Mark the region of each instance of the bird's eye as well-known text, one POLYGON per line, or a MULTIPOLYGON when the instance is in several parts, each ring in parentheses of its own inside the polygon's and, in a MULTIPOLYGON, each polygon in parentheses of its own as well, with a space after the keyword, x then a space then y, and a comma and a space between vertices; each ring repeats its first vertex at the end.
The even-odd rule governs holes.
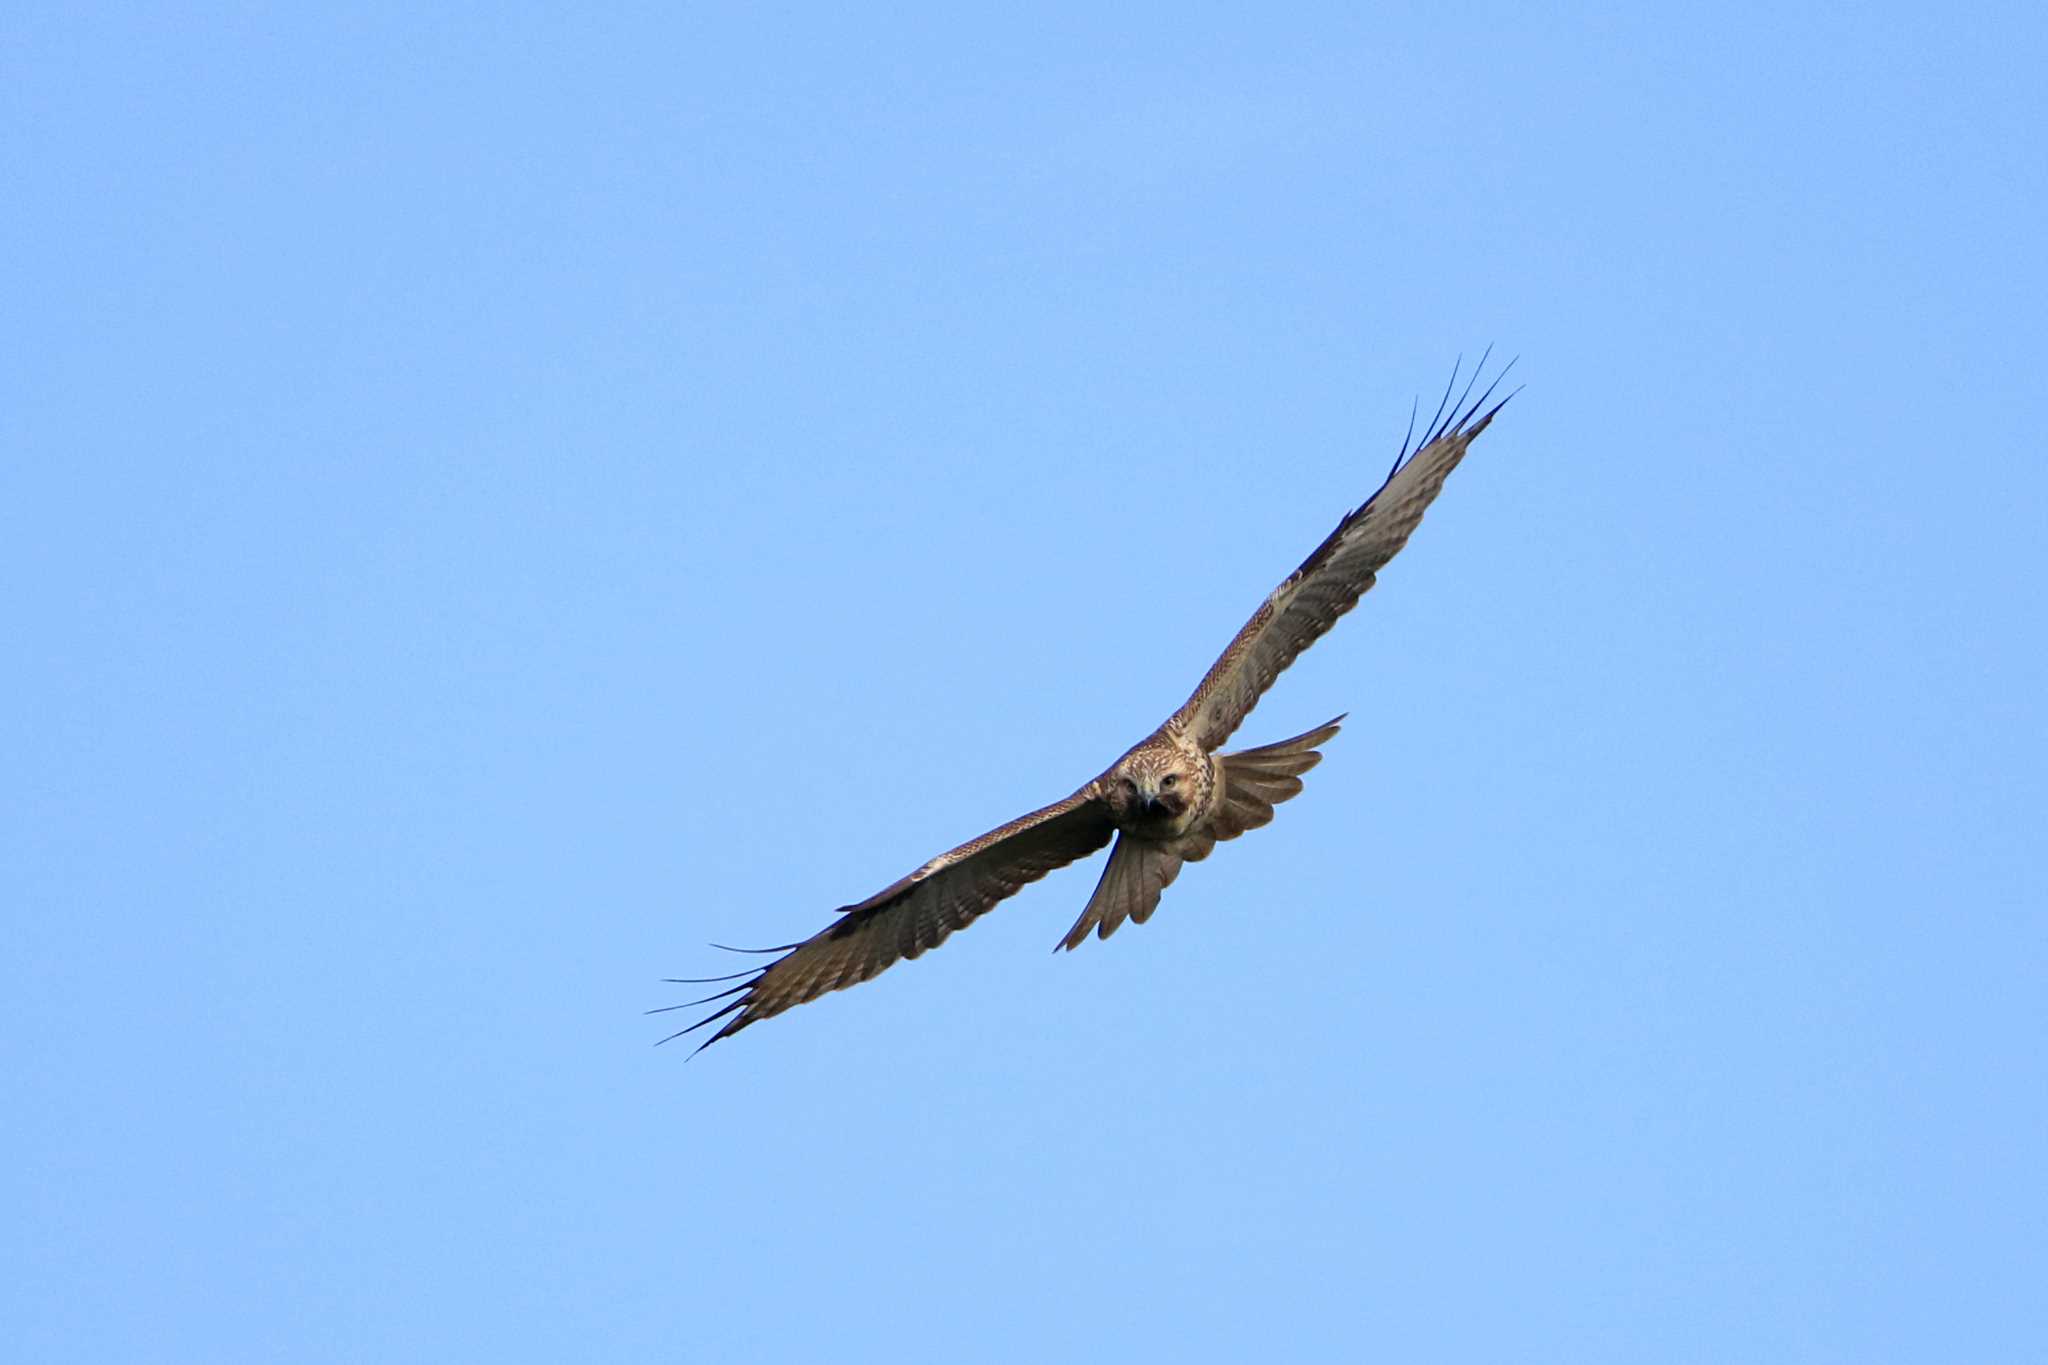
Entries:
POLYGON ((1128 792, 1136 792, 1136 785, 1133 779, 1127 777, 1121 780, 1123 788, 1128 792))
POLYGON ((1178 775, 1169 773, 1162 780, 1161 784, 1162 788, 1173 788, 1177 783, 1178 779, 1178 775))

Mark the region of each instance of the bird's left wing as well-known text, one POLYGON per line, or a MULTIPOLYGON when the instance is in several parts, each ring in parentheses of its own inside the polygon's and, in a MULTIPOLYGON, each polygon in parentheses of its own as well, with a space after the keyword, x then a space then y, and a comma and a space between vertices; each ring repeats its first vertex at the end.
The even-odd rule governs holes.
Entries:
POLYGON ((1212 752, 1232 734, 1278 675, 1342 616, 1375 584, 1377 572, 1403 547, 1473 439, 1483 431, 1507 400, 1485 409, 1494 387, 1466 406, 1472 386, 1485 364, 1484 356, 1457 403, 1444 402, 1412 456, 1406 446, 1381 489, 1350 513, 1301 565, 1271 593, 1222 654, 1182 708, 1168 721, 1212 752))
POLYGON ((865 901, 841 908, 839 920, 805 941, 762 951, 782 954, 764 968, 714 980, 739 980, 739 984, 707 998, 665 1009, 679 1009, 736 996, 716 1012, 669 1037, 679 1037, 722 1019, 728 1021, 701 1046, 723 1039, 752 1024, 830 992, 869 980, 900 959, 917 957, 1031 882, 1104 846, 1114 830, 1093 782, 1073 795, 1010 822, 936 858, 865 901))

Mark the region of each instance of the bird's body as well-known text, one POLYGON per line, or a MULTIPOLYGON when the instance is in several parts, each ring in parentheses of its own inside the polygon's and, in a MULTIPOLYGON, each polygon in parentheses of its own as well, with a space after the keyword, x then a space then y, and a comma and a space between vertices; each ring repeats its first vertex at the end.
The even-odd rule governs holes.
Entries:
POLYGON ((1372 587, 1377 572, 1403 545, 1469 446, 1507 400, 1481 413, 1493 388, 1467 407, 1472 380, 1455 405, 1446 401, 1411 458, 1406 445, 1383 486, 1356 510, 1261 604, 1182 707, 1152 733, 1074 793, 941 855, 864 901, 843 907, 837 920, 812 938, 764 952, 779 954, 767 967, 726 978, 741 983, 695 1004, 737 997, 683 1033, 726 1019, 704 1046, 789 1008, 871 978, 898 960, 918 956, 1027 884, 1116 840, 1097 889, 1059 947, 1072 950, 1092 932, 1105 939, 1127 920, 1144 923, 1185 862, 1200 861, 1222 842, 1270 822, 1276 806, 1302 791, 1301 775, 1321 761, 1317 747, 1337 734, 1342 717, 1286 741, 1231 753, 1218 752, 1279 673, 1372 587))
POLYGON ((1119 832, 1133 838, 1174 839, 1199 826, 1209 814, 1222 787, 1221 758, 1203 750, 1180 729, 1168 723, 1127 752, 1094 783, 1097 797, 1107 805, 1111 821, 1119 832))

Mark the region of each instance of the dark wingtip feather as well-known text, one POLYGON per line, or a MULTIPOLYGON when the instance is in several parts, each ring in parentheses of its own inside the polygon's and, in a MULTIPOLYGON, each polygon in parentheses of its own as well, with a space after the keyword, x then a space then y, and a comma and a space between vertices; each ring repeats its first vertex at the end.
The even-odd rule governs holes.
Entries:
POLYGON ((1523 391, 1524 386, 1517 386, 1489 409, 1470 426, 1470 435, 1476 436, 1486 428, 1501 409, 1518 394, 1523 391))
MULTIPOLYGON (((1520 387, 1511 392, 1475 423, 1473 418, 1487 402, 1502 382, 1513 369, 1519 358, 1515 357, 1510 359, 1484 392, 1466 408, 1453 429, 1475 437, 1490 422, 1492 418, 1507 401, 1520 391, 1520 387)), ((1459 402, 1464 404, 1464 395, 1459 402)))
POLYGON ((1412 402, 1410 421, 1398 455, 1385 480, 1388 484, 1425 449, 1440 440, 1462 436, 1468 439, 1479 434, 1507 401, 1520 391, 1519 387, 1481 415, 1481 411, 1520 357, 1510 359, 1475 401, 1471 395, 1489 360, 1494 347, 1489 343, 1469 375, 1465 375, 1461 354, 1454 364, 1452 374, 1436 410, 1417 438, 1414 419, 1419 411, 1419 402, 1412 402), (1461 375, 1466 378, 1461 390, 1458 382, 1461 375))
POLYGON ((1408 456, 1412 439, 1414 434, 1415 420, 1419 413, 1419 396, 1411 398, 1411 413, 1408 425, 1394 461, 1388 472, 1387 480, 1391 480, 1408 456))
POLYGON ((1455 360, 1452 374, 1436 411, 1433 415, 1427 428, 1425 437, 1417 448, 1417 452, 1435 440, 1440 433, 1439 425, 1449 404, 1450 393, 1455 389, 1458 376, 1462 368, 1462 353, 1455 360))
POLYGON ((757 975, 761 969, 756 968, 725 975, 702 978, 665 978, 661 979, 664 984, 713 984, 725 981, 737 980, 743 977, 757 975))
MULTIPOLYGON (((686 1060, 691 1060, 714 1043, 731 1036, 749 1025, 753 1020, 749 1015, 742 1013, 728 1023, 716 1033, 707 1038, 694 1049, 686 1060)), ((707 1019, 705 1023, 712 1022, 707 1019)))
MULTIPOLYGON (((738 1015, 691 1053, 693 1057, 710 1043, 729 1036, 753 1021, 747 1009, 755 1002, 755 991, 768 969, 764 967, 726 975, 706 978, 665 978, 666 982, 673 984, 714 984, 738 980, 738 985, 691 1001, 647 1010, 646 1014, 653 1015, 696 1007, 738 996, 718 1010, 680 1030, 658 1040, 655 1045, 660 1046, 703 1028, 738 1011, 738 1015)), ((781 950, 756 950, 726 949, 743 952, 772 952, 781 950)))
MULTIPOLYGON (((705 1027, 726 1016, 744 1008, 749 1001, 743 998, 734 1001, 707 1017, 659 1040, 655 1045, 660 1046, 705 1027)), ((716 1041, 736 1030, 736 1026, 744 1026, 738 1019, 707 1041, 716 1041)))
MULTIPOLYGON (((1477 380, 1483 372, 1493 346, 1489 343, 1468 379, 1456 403, 1450 407, 1453 414, 1464 407, 1477 380)), ((1446 430, 1455 429, 1463 422, 1452 422, 1447 424, 1446 430)))
POLYGON ((658 1014, 705 1004, 750 990, 754 982, 750 981, 698 999, 664 1007, 657 1007, 644 1012, 649 1015, 658 1014))

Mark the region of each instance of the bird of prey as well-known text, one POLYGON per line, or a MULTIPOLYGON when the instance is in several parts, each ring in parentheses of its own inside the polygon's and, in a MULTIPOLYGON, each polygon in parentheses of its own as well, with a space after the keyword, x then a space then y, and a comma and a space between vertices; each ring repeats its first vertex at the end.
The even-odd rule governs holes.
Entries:
POLYGON ((1319 747, 1337 735, 1343 716, 1278 743, 1226 753, 1218 752, 1280 673, 1374 585, 1377 572, 1402 548, 1468 447, 1514 394, 1486 407, 1506 370, 1469 403, 1485 357, 1453 403, 1457 372, 1419 442, 1410 430, 1383 485, 1337 527, 1261 604, 1182 705, 1162 725, 1070 795, 945 852, 865 900, 842 907, 832 924, 801 942, 752 951, 778 956, 764 967, 720 977, 669 980, 676 984, 740 983, 707 997, 654 1012, 729 1002, 663 1042, 725 1020, 697 1049, 825 994, 869 980, 901 959, 916 958, 1030 883, 1117 840, 1092 897, 1056 949, 1074 949, 1092 932, 1105 940, 1127 921, 1145 923, 1184 864, 1207 858, 1216 845, 1271 822, 1277 805, 1302 791, 1301 776, 1320 761, 1319 747))

